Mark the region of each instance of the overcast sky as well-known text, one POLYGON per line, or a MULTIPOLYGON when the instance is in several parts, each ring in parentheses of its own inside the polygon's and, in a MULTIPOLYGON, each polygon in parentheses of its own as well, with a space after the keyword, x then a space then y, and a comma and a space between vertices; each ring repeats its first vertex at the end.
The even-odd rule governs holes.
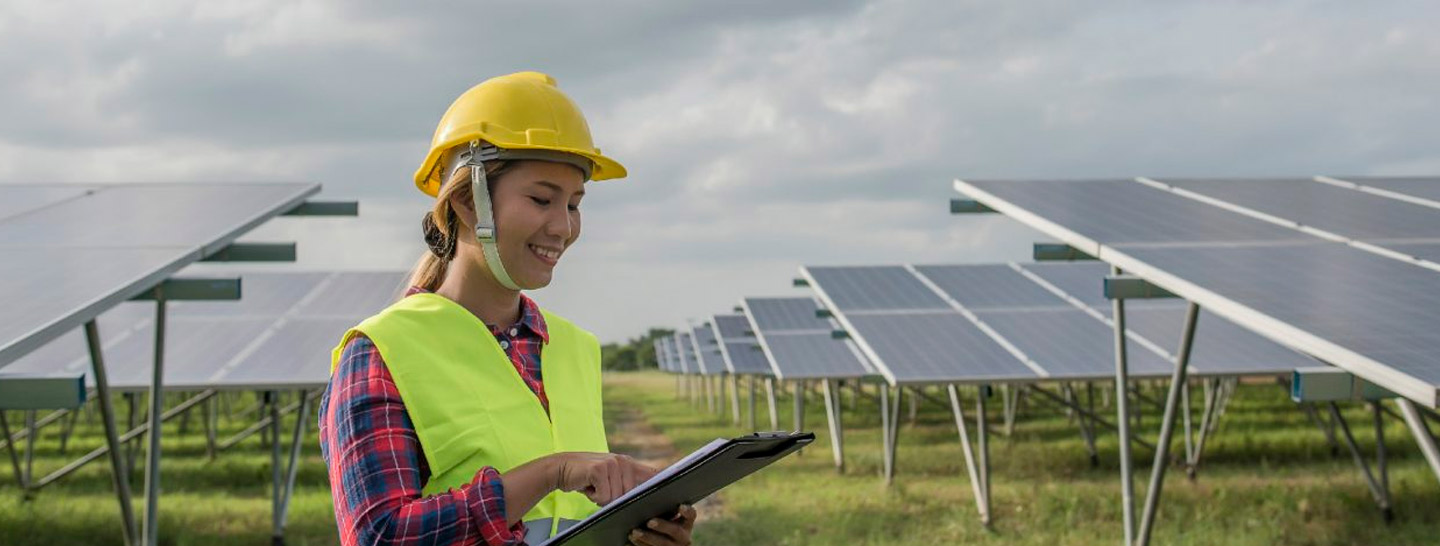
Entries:
POLYGON ((1098 1, 690 2, 355 2, 351 1, 89 2, 6 0, 0 14, 0 182, 320 181, 325 198, 360 200, 359 219, 277 219, 246 239, 299 241, 303 269, 408 269, 423 250, 417 224, 430 202, 410 182, 441 114, 458 93, 488 77, 521 70, 550 72, 587 113, 598 146, 630 168, 629 179, 595 184, 584 202, 584 235, 561 262, 554 285, 533 296, 611 342, 728 309, 743 295, 786 295, 799 265, 1025 260, 1038 234, 1004 218, 949 216, 952 178, 1194 176, 1440 173, 1440 4, 1433 2, 1102 2, 1098 1))

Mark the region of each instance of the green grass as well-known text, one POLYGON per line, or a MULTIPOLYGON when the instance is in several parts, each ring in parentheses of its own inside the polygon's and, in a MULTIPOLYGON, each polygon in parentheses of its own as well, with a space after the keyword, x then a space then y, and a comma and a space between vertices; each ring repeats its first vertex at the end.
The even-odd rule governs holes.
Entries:
MULTIPOLYGON (((812 397, 805 419, 820 438, 811 448, 735 485, 703 504, 697 545, 814 544, 1115 544, 1121 542, 1118 473, 1114 434, 1101 432, 1099 443, 1101 468, 1091 468, 1076 428, 1050 407, 1032 402, 1022 413, 1013 437, 991 435, 993 530, 979 525, 953 424, 947 409, 924 403, 915 423, 901 426, 896 483, 886 488, 878 476, 881 458, 878 414, 871 400, 846 410, 846 474, 834 472, 820 401, 812 397)), ((1386 434, 1397 520, 1384 525, 1356 468, 1345 453, 1335 459, 1319 433, 1274 385, 1243 385, 1209 445, 1199 479, 1192 483, 1176 470, 1168 475, 1155 544, 1314 545, 1359 544, 1433 544, 1440 531, 1440 488, 1401 423, 1387 417, 1386 434)), ((267 544, 270 532, 270 452, 254 436, 209 461, 198 418, 182 436, 174 422, 166 426, 160 518, 163 544, 267 544)), ((121 544, 118 511, 111 489, 108 459, 100 460, 24 501, 11 476, 8 455, 0 452, 0 545, 63 544, 121 544)), ((716 437, 740 434, 739 428, 676 397, 673 378, 655 373, 607 375, 606 403, 617 449, 634 449, 634 443, 612 420, 642 418, 670 439, 678 456, 716 437)), ((337 543, 326 474, 312 425, 307 434, 286 536, 290 545, 337 543)), ((65 456, 59 453, 59 425, 44 429, 37 444, 36 473, 42 475, 104 441, 98 423, 82 420, 65 456)), ((1368 413, 1355 405, 1346 410, 1362 448, 1374 448, 1368 413)), ((222 438, 250 425, 249 417, 222 420, 222 438)), ((793 422, 788 398, 779 407, 782 428, 793 422)), ((1144 432, 1152 437, 1157 415, 1146 414, 1144 432)), ((1148 468, 1149 450, 1136 449, 1137 461, 1148 468)), ((12 428, 20 422, 20 412, 7 413, 12 428)), ((130 482, 137 493, 143 484, 138 472, 130 482)), ((998 403, 992 405, 992 422, 999 422, 998 403)), ((966 391, 967 409, 973 408, 973 391, 966 391)), ((1147 474, 1136 479, 1142 493, 1147 474)), ((250 399, 233 401, 237 410, 250 399)))
MULTIPOLYGON (((1122 542, 1118 458, 1114 434, 1101 432, 1098 444, 1101 467, 1092 469, 1077 429, 1049 405, 1030 404, 1022 414, 1012 438, 991 434, 993 530, 979 524, 951 414, 940 405, 922 404, 916 423, 901 425, 896 482, 887 488, 879 477, 881 456, 878 407, 869 399, 845 413, 846 474, 835 473, 819 398, 807 402, 806 423, 819 437, 813 447, 723 491, 718 506, 704 511, 696 536, 697 544, 1006 544, 1025 545, 1114 544, 1122 542)), ((1358 471, 1346 454, 1333 459, 1322 435, 1276 385, 1244 385, 1209 442, 1198 481, 1191 482, 1171 468, 1155 530, 1156 544, 1299 545, 1378 544, 1433 544, 1440 531, 1440 485, 1424 463, 1403 424, 1387 418, 1386 437, 1391 459, 1390 480, 1398 518, 1385 526, 1358 471)), ((741 432, 727 421, 676 398, 673 379, 652 373, 609 377, 606 403, 613 408, 638 407, 683 453, 717 437, 741 432)), ((1374 449, 1369 415, 1357 405, 1346 412, 1363 449, 1374 449)), ((792 424, 791 404, 781 400, 780 427, 792 424)), ((1143 433, 1153 438, 1158 414, 1145 415, 1143 433)), ((1151 451, 1137 447, 1135 457, 1148 470, 1151 451)), ((1137 497, 1142 496, 1149 470, 1136 477, 1137 497)), ((973 390, 963 390, 968 411, 974 408, 973 390)), ((992 407, 992 423, 999 422, 998 397, 992 407)), ((769 427, 760 402, 762 427, 769 427)))

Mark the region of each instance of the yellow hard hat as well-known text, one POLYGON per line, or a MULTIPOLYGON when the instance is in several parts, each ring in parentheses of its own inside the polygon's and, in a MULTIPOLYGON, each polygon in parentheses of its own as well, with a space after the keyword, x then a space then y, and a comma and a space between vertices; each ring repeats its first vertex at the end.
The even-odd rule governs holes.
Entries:
MULTIPOLYGON (((529 157, 544 158, 546 152, 560 152, 578 157, 591 168, 582 168, 592 180, 623 178, 627 173, 621 164, 605 156, 594 146, 588 124, 580 110, 557 86, 553 77, 537 72, 520 72, 489 79, 471 88, 457 98, 441 118, 426 158, 414 176, 417 187, 427 195, 436 196, 446 176, 442 157, 454 147, 481 141, 501 150, 500 159, 507 159, 505 151, 533 150, 540 152, 529 157)), ((526 159, 526 153, 514 153, 507 158, 526 159)))

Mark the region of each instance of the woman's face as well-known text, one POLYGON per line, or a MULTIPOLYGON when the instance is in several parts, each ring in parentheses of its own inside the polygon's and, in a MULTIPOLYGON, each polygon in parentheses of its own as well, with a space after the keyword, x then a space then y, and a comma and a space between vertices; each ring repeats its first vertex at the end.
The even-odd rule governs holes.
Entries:
POLYGON ((522 289, 536 289, 546 287, 552 280, 554 269, 570 245, 578 239, 581 229, 580 203, 584 195, 585 180, 579 169, 566 164, 541 161, 521 161, 502 174, 492 186, 492 204, 497 228, 499 253, 509 275, 522 289))

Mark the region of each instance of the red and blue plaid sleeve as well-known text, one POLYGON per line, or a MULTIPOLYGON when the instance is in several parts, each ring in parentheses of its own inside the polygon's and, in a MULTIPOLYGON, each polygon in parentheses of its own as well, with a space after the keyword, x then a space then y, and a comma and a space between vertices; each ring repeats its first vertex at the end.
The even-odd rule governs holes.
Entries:
POLYGON ((327 464, 340 540, 343 545, 462 545, 487 544, 494 546, 522 544, 524 536, 524 524, 507 525, 503 487, 499 473, 492 467, 482 468, 467 486, 424 498, 420 491, 430 475, 413 424, 406 411, 397 388, 373 342, 358 334, 343 349, 341 359, 321 400, 319 431, 323 457, 327 464))

